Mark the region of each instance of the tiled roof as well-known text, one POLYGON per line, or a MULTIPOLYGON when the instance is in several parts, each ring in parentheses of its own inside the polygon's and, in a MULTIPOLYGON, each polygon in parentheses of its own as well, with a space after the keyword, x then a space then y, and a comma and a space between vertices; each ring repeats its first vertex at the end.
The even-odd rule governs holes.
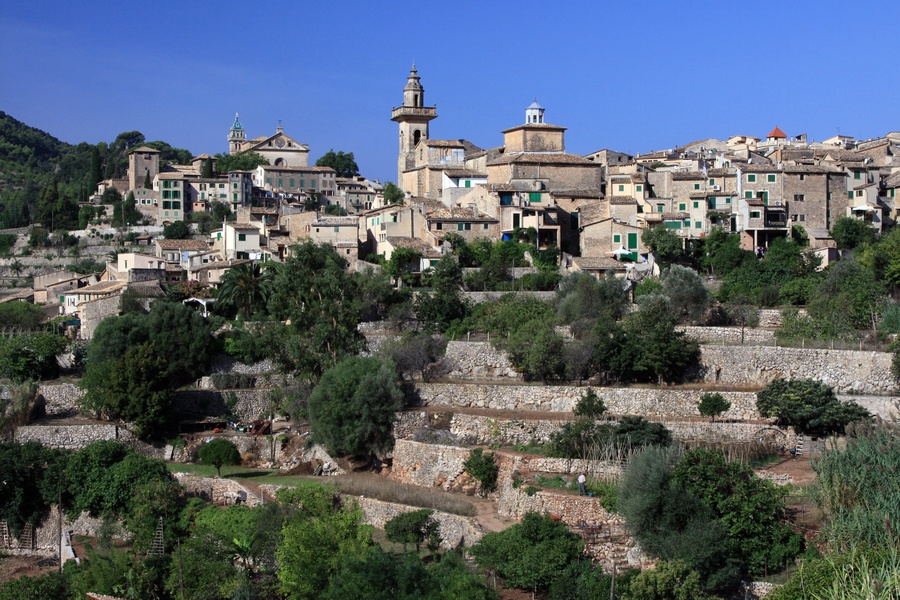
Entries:
POLYGON ((604 198, 604 195, 600 189, 578 189, 574 190, 554 191, 550 192, 554 196, 564 198, 585 198, 600 199, 604 198))
POLYGON ((630 196, 612 196, 608 199, 610 205, 634 205, 638 204, 637 200, 630 196))
POLYGON ((111 293, 126 286, 128 282, 116 280, 104 281, 80 288, 72 290, 70 293, 83 294, 96 294, 111 293))
POLYGON ((677 181, 684 180, 701 180, 706 179, 707 175, 700 171, 690 171, 686 172, 682 171, 674 171, 672 175, 673 180, 677 181))
POLYGON ((488 176, 484 173, 481 173, 473 170, 463 169, 444 169, 444 174, 452 178, 470 177, 471 178, 485 178, 488 176))
POLYGON ((158 150, 145 145, 141 146, 133 149, 128 152, 133 153, 139 152, 144 153, 154 153, 158 154, 161 152, 158 150))
POLYGON ((522 124, 502 131, 501 133, 505 133, 514 131, 520 129, 542 129, 550 131, 564 131, 567 129, 565 127, 544 123, 532 123, 530 124, 522 124))
POLYGON ((324 216, 315 220, 312 225, 315 226, 352 226, 357 227, 359 223, 359 218, 356 216, 324 216))
POLYGON ((517 163, 528 164, 582 164, 600 167, 597 163, 588 160, 578 155, 562 153, 556 154, 545 154, 523 153, 521 154, 504 155, 488 163, 489 166, 493 165, 517 163))
POLYGON ((580 268, 586 270, 598 270, 619 269, 624 270, 624 264, 619 262, 612 258, 604 257, 575 257, 571 260, 580 268))
POLYGON ((428 139, 423 142, 426 146, 433 147, 441 147, 460 148, 464 148, 465 146, 463 142, 459 140, 446 140, 432 139, 428 139))
POLYGON ((685 212, 665 212, 661 214, 663 220, 684 220, 690 217, 689 213, 685 212))
POLYGON ((404 248, 412 250, 420 253, 426 257, 440 257, 441 253, 419 238, 414 238, 398 236, 388 236, 386 239, 395 249, 404 248))
POLYGON ((209 244, 204 240, 187 239, 177 240, 158 239, 154 241, 162 250, 209 250, 209 244))
POLYGON ((767 134, 766 138, 786 139, 787 135, 778 127, 776 125, 773 130, 767 134))

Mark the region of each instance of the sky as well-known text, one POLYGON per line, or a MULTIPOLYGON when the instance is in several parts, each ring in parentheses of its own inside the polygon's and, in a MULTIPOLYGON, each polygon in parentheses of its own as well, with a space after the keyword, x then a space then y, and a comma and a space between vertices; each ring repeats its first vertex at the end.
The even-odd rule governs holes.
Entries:
POLYGON ((535 97, 546 110, 545 121, 566 127, 566 150, 580 155, 606 148, 633 154, 739 134, 764 137, 776 124, 790 136, 805 133, 817 141, 840 133, 864 140, 900 129, 897 29, 900 2, 841 1, 667 2, 633 0, 629 2, 369 1, 169 2, 0 0, 0 110, 67 143, 112 141, 120 132, 134 130, 197 154, 227 152, 227 133, 237 111, 249 137, 271 135, 281 120, 286 135, 310 146, 310 163, 329 150, 353 152, 364 176, 396 182, 398 127, 390 119, 391 108, 399 106, 411 64, 415 63, 425 90, 425 104, 438 106, 429 136, 438 139, 467 139, 484 148, 502 145, 502 130, 524 123, 524 110, 535 97))

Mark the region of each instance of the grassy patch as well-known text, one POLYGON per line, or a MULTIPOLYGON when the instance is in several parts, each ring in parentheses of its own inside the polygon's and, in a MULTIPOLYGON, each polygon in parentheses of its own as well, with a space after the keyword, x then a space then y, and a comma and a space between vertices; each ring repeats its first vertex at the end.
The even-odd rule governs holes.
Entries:
MULTIPOLYGON (((262 477, 276 474, 278 471, 246 468, 238 466, 232 467, 224 466, 222 469, 222 477, 233 479, 245 479, 252 478, 257 481, 262 477)), ((187 463, 166 463, 169 470, 174 473, 181 472, 203 477, 217 477, 216 467, 210 465, 187 463)))
POLYGON ((405 484, 374 475, 351 475, 327 478, 327 482, 335 486, 340 492, 350 495, 363 496, 389 502, 398 503, 421 508, 430 508, 438 511, 465 516, 474 516, 477 512, 474 505, 459 495, 447 492, 405 484))
MULTIPOLYGON (((618 495, 618 489, 615 484, 601 479, 589 478, 585 484, 585 488, 586 492, 596 498, 603 508, 610 512, 615 512, 618 495)), ((550 477, 546 477, 539 475, 534 475, 534 484, 547 489, 558 489, 576 492, 578 491, 577 478, 567 479, 561 475, 557 475, 550 477)))

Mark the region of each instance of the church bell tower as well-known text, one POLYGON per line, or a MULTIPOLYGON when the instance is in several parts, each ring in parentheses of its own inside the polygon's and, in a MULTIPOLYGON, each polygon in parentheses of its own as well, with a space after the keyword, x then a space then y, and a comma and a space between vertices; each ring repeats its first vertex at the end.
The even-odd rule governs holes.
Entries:
POLYGON ((402 107, 392 108, 392 115, 391 120, 399 123, 399 141, 398 174, 397 184, 403 189, 403 173, 415 167, 415 148, 419 141, 429 138, 429 122, 437 117, 436 106, 426 107, 424 103, 424 89, 421 84, 415 65, 413 64, 405 87, 402 107))
POLYGON ((246 141, 246 135, 242 125, 240 122, 238 113, 236 113, 234 121, 229 133, 228 139, 229 145, 229 153, 233 155, 239 153, 243 142, 246 141))

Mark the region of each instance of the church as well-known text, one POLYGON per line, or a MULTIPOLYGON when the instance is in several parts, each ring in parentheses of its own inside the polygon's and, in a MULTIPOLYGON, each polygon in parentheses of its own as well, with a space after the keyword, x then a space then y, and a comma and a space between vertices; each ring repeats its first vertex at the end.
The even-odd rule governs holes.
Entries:
POLYGON ((308 145, 300 143, 285 134, 280 122, 274 135, 268 136, 261 136, 248 140, 237 113, 228 135, 229 153, 233 155, 254 152, 261 155, 268 160, 270 165, 281 167, 308 167, 308 157, 309 149, 308 145))

